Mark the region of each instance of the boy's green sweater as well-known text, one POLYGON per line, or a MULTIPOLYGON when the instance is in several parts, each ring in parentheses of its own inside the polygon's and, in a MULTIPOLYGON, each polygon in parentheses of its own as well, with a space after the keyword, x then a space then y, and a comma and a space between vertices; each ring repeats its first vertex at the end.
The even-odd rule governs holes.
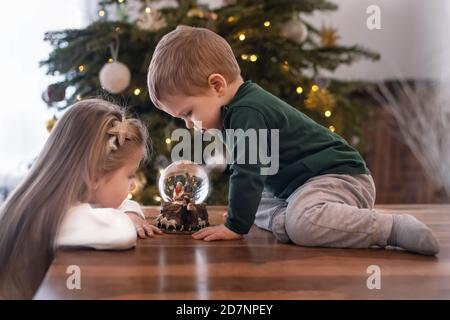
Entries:
MULTIPOLYGON (((230 175, 228 216, 225 226, 236 233, 246 234, 252 226, 264 187, 275 194, 275 196, 284 199, 310 178, 316 176, 326 174, 366 174, 370 172, 360 154, 346 142, 343 138, 317 123, 303 113, 263 89, 249 80, 241 85, 233 99, 227 105, 222 107, 223 135, 225 143, 227 139, 225 133, 226 129, 267 129, 270 138, 270 129, 279 129, 279 171, 273 175, 261 175, 261 164, 237 164, 235 160, 230 166, 231 176, 230 175)), ((250 151, 246 143, 246 153, 250 151)))

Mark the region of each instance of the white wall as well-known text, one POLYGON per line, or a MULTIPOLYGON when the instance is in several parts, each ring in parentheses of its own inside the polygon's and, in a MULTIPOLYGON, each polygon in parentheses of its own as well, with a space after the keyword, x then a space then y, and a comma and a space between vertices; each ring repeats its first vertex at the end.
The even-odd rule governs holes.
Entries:
POLYGON ((329 13, 317 13, 305 19, 319 27, 324 23, 337 27, 341 36, 340 42, 344 44, 360 44, 379 52, 382 59, 376 63, 361 61, 349 67, 345 66, 339 67, 334 76, 349 79, 363 79, 376 80, 396 77, 396 67, 405 77, 436 79, 443 77, 448 79, 450 66, 450 0, 434 0, 430 1, 416 0, 333 0, 340 7, 337 11, 329 13), (368 16, 365 9, 370 5, 378 5, 381 10, 381 30, 369 30, 366 26, 366 20, 368 16))
POLYGON ((0 174, 21 175, 25 170, 27 165, 39 152, 48 137, 45 127, 46 121, 53 116, 40 97, 47 85, 55 80, 45 76, 45 69, 39 67, 39 61, 47 58, 51 48, 43 39, 45 31, 82 26, 85 18, 84 11, 85 0, 41 0, 39 1, 3 1, 0 16, 0 38, 2 43, 0 53, 0 68, 1 72, 0 85, 0 174))

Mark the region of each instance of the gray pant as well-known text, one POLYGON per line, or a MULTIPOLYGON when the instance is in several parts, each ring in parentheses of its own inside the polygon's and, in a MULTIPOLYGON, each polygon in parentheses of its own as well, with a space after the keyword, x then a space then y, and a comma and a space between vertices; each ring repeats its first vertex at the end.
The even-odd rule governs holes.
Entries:
POLYGON ((305 183, 294 191, 287 199, 276 198, 272 193, 264 191, 256 216, 255 223, 258 227, 271 231, 283 242, 291 241, 296 244, 302 246, 352 248, 367 248, 371 246, 385 247, 392 227, 393 215, 377 213, 373 208, 376 194, 374 181, 371 175, 367 174, 354 175, 338 174, 326 174, 311 178, 305 183))

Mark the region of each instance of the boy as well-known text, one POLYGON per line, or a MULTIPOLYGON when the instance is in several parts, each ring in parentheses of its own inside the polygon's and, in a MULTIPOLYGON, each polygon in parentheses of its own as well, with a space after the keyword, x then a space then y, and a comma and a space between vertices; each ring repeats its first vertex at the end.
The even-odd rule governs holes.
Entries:
MULTIPOLYGON (((341 137, 315 122, 304 114, 250 81, 244 82, 240 74, 240 69, 231 48, 223 38, 208 29, 180 26, 164 36, 156 47, 148 72, 148 86, 151 99, 156 106, 174 117, 182 118, 188 127, 204 131, 210 129, 279 130, 279 168, 277 173, 265 176, 261 174, 261 163, 239 163, 235 160, 231 165, 228 214, 225 225, 209 227, 195 233, 194 238, 208 241, 238 239, 249 231, 253 223, 262 228, 273 232, 280 242, 291 242, 303 246, 358 248, 397 246, 406 250, 427 255, 436 255, 440 246, 428 227, 410 215, 379 214, 373 210, 375 199, 375 185, 368 169, 360 154, 341 137)), ((249 156, 251 152, 248 146, 245 156, 249 156)))

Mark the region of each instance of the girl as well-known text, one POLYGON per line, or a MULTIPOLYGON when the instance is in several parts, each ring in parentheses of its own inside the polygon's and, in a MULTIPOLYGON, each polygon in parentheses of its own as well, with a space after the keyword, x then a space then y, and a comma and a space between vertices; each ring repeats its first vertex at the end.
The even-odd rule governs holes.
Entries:
POLYGON ((93 99, 79 102, 72 106, 57 123, 43 149, 26 177, 9 197, 0 209, 0 298, 32 298, 39 286, 54 256, 55 248, 59 246, 80 246, 98 249, 127 249, 135 246, 137 235, 143 238, 162 233, 159 229, 145 222, 145 218, 138 204, 130 200, 124 200, 134 186, 134 174, 140 164, 148 155, 148 133, 142 123, 136 119, 126 119, 121 108, 103 100, 93 99))

